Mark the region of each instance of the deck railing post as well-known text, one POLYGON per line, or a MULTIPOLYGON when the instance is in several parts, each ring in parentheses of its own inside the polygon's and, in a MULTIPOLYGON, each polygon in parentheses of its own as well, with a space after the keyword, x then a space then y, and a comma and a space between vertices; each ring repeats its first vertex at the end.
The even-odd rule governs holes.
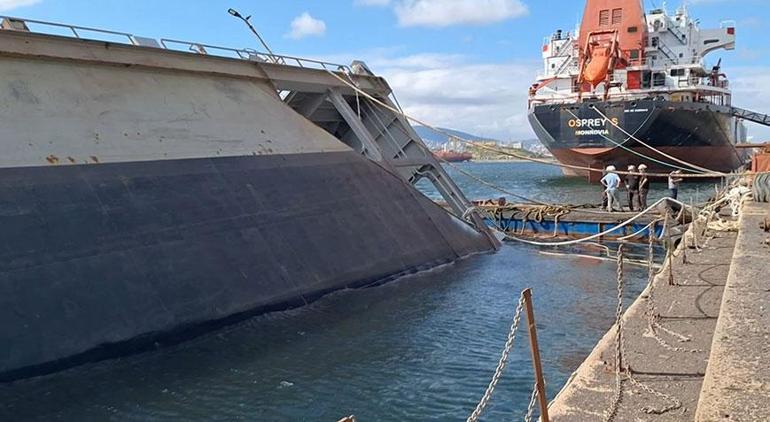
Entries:
POLYGON ((543 375, 536 329, 532 299, 532 292, 529 288, 523 291, 527 319, 533 366, 536 380, 536 386, 540 408, 540 418, 542 422, 549 422, 548 407, 548 402, 546 394, 544 377, 543 375))

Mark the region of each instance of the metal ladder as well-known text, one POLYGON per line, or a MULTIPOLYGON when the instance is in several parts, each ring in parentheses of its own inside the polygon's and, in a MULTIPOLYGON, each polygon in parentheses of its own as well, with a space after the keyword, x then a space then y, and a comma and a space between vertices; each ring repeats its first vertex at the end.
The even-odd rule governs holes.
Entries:
POLYGON ((687 43, 686 37, 684 33, 677 27, 675 26, 667 25, 667 30, 676 37, 678 41, 684 45, 688 44, 687 43))
POLYGON ((566 57, 566 59, 562 64, 556 71, 553 75, 559 75, 571 65, 578 65, 575 63, 575 59, 572 53, 568 54, 570 55, 564 56, 562 57, 566 57))
POLYGON ((675 65, 679 64, 678 58, 677 58, 675 53, 667 46, 661 41, 663 40, 659 40, 658 43, 658 50, 671 61, 675 65))

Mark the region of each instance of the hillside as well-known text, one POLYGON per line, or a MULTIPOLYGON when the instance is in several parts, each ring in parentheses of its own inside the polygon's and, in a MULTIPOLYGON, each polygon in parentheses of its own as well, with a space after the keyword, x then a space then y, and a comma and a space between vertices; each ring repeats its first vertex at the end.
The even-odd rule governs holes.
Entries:
MULTIPOLYGON (((424 126, 417 125, 412 127, 428 146, 433 148, 442 146, 448 141, 448 137, 432 130, 424 126)), ((438 128, 441 130, 454 136, 473 141, 479 141, 494 142, 500 145, 504 145, 507 143, 493 138, 485 137, 453 129, 443 128, 438 128)), ((527 139, 516 142, 522 142, 524 148, 527 149, 540 144, 537 139, 527 139)))

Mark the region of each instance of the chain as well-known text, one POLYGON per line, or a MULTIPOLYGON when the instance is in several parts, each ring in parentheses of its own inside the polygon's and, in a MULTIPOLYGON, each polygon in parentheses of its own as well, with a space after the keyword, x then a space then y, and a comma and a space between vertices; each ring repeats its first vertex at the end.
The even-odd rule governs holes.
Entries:
POLYGON ((670 351, 677 352, 697 353, 703 351, 699 349, 690 349, 673 346, 660 337, 658 330, 662 331, 672 336, 677 338, 679 342, 690 342, 691 338, 676 332, 661 325, 659 316, 656 311, 654 298, 655 290, 655 272, 653 267, 654 261, 653 239, 650 238, 648 246, 648 257, 647 261, 648 269, 648 282, 647 315, 648 329, 654 338, 659 344, 663 348, 670 351))
POLYGON ((672 396, 653 389, 637 380, 629 373, 628 380, 634 385, 653 395, 657 396, 664 400, 669 402, 670 404, 661 408, 655 408, 648 406, 644 406, 640 408, 641 411, 647 414, 661 415, 674 410, 681 408, 682 404, 680 400, 672 396))
MULTIPOLYGON (((617 415, 618 409, 623 397, 623 380, 622 376, 624 372, 627 379, 635 386, 651 394, 661 398, 671 403, 663 408, 654 408, 646 406, 639 409, 646 414, 663 414, 676 409, 681 408, 682 404, 680 400, 672 396, 653 389, 635 379, 631 370, 627 362, 624 362, 623 357, 629 355, 626 351, 622 328, 623 328, 623 323, 622 319, 623 307, 622 301, 623 297, 624 277, 624 255, 623 244, 618 247, 617 260, 617 301, 615 327, 616 327, 615 370, 615 394, 612 402, 609 408, 605 413, 605 421, 610 422, 614 420, 617 415)), ((648 264, 650 264, 652 259, 652 241, 651 241, 648 256, 648 264)), ((654 277, 654 271, 650 265, 650 278, 654 277)), ((648 302, 648 313, 651 308, 654 313, 648 302)))
POLYGON ((537 384, 535 384, 532 391, 531 396, 526 415, 524 421, 526 422, 530 422, 532 419, 533 414, 535 406, 538 396, 537 384))
POLYGON ((616 332, 615 351, 615 394, 612 402, 605 415, 605 421, 610 422, 615 418, 619 406, 622 399, 622 380, 621 376, 622 368, 622 325, 623 303, 623 286, 624 282, 623 277, 624 265, 623 244, 618 246, 617 259, 617 303, 615 317, 615 328, 616 332))
POLYGON ((467 422, 476 422, 488 404, 495 389, 502 376, 504 370, 507 364, 508 359, 515 340, 520 323, 521 313, 524 306, 524 297, 522 293, 519 300, 511 327, 501 356, 494 374, 483 396, 474 410, 467 420, 467 422))

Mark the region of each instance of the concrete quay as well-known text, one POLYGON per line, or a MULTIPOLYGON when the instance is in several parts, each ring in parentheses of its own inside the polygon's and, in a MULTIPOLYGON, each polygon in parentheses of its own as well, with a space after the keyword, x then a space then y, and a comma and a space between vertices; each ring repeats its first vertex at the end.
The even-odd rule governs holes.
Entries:
POLYGON ((760 230, 760 225, 767 227, 767 222, 770 218, 770 204, 749 203, 744 207, 737 241, 716 327, 711 353, 695 419, 701 421, 753 421, 770 420, 770 246, 767 242, 770 237, 770 233, 760 230))
MULTIPOLYGON (((623 314, 623 362, 631 371, 631 378, 622 373, 622 394, 612 421, 757 421, 770 419, 770 331, 770 275, 765 273, 770 256, 770 247, 764 242, 770 235, 760 228, 760 223, 770 218, 770 204, 746 203, 738 223, 739 231, 718 231, 709 234, 714 237, 699 251, 680 248, 654 279, 652 286, 653 315, 658 315, 657 325, 649 323, 650 285, 623 314), (673 275, 674 284, 669 286, 669 269, 673 275)), ((602 339, 548 407, 552 421, 605 421, 616 395, 615 359, 617 331, 614 326, 602 339)))

